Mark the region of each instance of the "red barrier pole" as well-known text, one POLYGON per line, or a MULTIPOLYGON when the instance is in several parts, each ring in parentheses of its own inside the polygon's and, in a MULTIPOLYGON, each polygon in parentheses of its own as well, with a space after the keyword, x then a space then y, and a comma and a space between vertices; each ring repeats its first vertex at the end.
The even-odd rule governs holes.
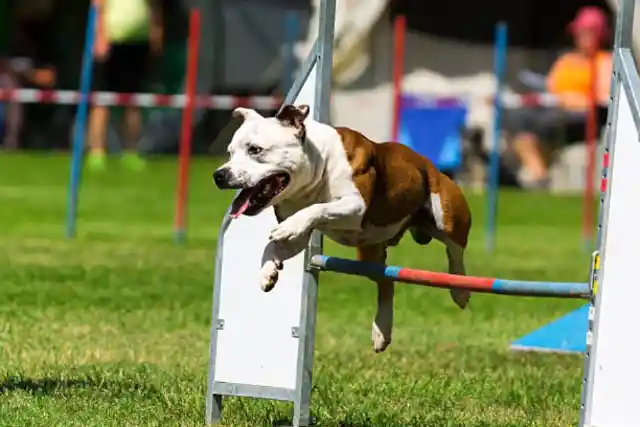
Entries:
POLYGON ((587 164, 585 172, 585 181, 586 181, 583 198, 583 236, 585 248, 591 251, 593 242, 595 221, 594 208, 594 199, 595 195, 594 182, 594 177, 596 165, 597 129, 597 95, 598 69, 597 58, 595 55, 591 61, 591 83, 585 133, 586 136, 587 164))
POLYGON ((186 222, 191 148, 193 114, 195 106, 197 71, 200 30, 200 10, 191 8, 189 20, 189 28, 187 54, 186 75, 186 98, 185 107, 183 111, 181 129, 181 134, 179 146, 179 158, 178 179, 174 223, 176 239, 178 243, 184 242, 186 232, 186 222))
POLYGON ((392 141, 399 141, 399 132, 402 88, 402 83, 404 72, 405 46, 406 22, 406 17, 400 13, 394 20, 394 40, 393 63, 393 106, 392 141))

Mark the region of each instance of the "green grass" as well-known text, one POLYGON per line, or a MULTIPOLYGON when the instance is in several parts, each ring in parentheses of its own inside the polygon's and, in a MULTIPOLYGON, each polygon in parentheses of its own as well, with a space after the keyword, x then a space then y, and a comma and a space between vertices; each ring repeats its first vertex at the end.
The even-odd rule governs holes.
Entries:
MULTIPOLYGON (((182 248, 174 244, 172 230, 176 168, 175 160, 155 159, 148 170, 138 174, 121 169, 115 161, 106 175, 85 173, 80 204, 78 238, 72 242, 63 238, 68 168, 66 156, 21 156, 0 154, 0 422, 1 426, 195 426, 203 423, 213 270, 212 260, 219 224, 232 194, 217 191, 211 183, 212 160, 196 159, 193 165, 189 219, 189 243, 182 248)), ((365 279, 325 273, 320 292, 312 411, 321 427, 488 426, 565 426, 578 423, 582 357, 509 353, 507 346, 513 339, 580 305, 574 301, 474 295, 469 311, 458 311, 444 291, 408 286, 398 286, 394 341, 386 353, 375 355, 370 346, 370 324, 375 308, 375 288, 365 279)), ((483 198, 470 195, 475 225, 467 254, 468 274, 520 279, 586 281, 590 257, 580 246, 580 199, 505 192, 501 200, 498 251, 490 256, 483 249, 483 198)), ((247 399, 229 399, 225 405, 225 427, 262 427, 290 416, 289 404, 247 399)), ((391 252, 390 263, 443 271, 447 261, 439 243, 423 249, 407 239, 391 252)), ((353 251, 327 243, 328 254, 352 257, 353 251)))

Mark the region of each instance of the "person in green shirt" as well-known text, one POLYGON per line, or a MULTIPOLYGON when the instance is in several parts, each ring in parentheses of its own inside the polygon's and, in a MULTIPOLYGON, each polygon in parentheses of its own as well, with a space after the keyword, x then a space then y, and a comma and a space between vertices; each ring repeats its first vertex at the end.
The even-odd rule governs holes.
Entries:
MULTIPOLYGON (((130 93, 141 92, 147 76, 152 55, 158 55, 162 52, 163 32, 161 10, 158 0, 93 0, 97 13, 96 33, 94 49, 94 90, 130 93)), ((94 106, 90 114, 88 166, 95 170, 103 170, 106 166, 106 135, 109 111, 107 107, 94 106)), ((139 107, 127 106, 124 111, 123 141, 124 151, 122 159, 125 165, 136 170, 144 168, 144 162, 134 150, 141 136, 142 118, 139 107)))

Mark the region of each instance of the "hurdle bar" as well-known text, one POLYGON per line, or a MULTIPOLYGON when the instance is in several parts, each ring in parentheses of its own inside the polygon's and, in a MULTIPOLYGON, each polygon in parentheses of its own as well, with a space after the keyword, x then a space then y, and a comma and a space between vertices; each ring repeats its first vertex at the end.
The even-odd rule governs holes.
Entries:
POLYGON ((525 281, 458 275, 420 270, 396 266, 389 266, 375 263, 345 259, 322 255, 314 255, 310 261, 310 267, 325 271, 329 271, 352 275, 362 276, 372 279, 391 279, 398 282, 437 288, 470 290, 474 292, 516 296, 545 297, 550 297, 574 299, 590 299, 592 294, 589 283, 525 281))

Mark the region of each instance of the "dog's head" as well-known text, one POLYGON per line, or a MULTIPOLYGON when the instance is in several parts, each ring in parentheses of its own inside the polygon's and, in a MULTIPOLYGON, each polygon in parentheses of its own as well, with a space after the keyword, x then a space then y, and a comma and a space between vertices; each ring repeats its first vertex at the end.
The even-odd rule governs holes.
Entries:
POLYGON ((307 179, 312 168, 305 149, 306 131, 304 121, 309 113, 309 107, 305 105, 295 106, 286 104, 275 117, 264 117, 252 109, 240 108, 234 109, 233 116, 242 122, 232 137, 227 149, 231 159, 214 172, 213 179, 219 189, 237 189, 241 190, 234 200, 231 209, 231 216, 236 218, 243 214, 251 216, 258 214, 268 207, 276 204, 285 197, 287 193, 307 179))

